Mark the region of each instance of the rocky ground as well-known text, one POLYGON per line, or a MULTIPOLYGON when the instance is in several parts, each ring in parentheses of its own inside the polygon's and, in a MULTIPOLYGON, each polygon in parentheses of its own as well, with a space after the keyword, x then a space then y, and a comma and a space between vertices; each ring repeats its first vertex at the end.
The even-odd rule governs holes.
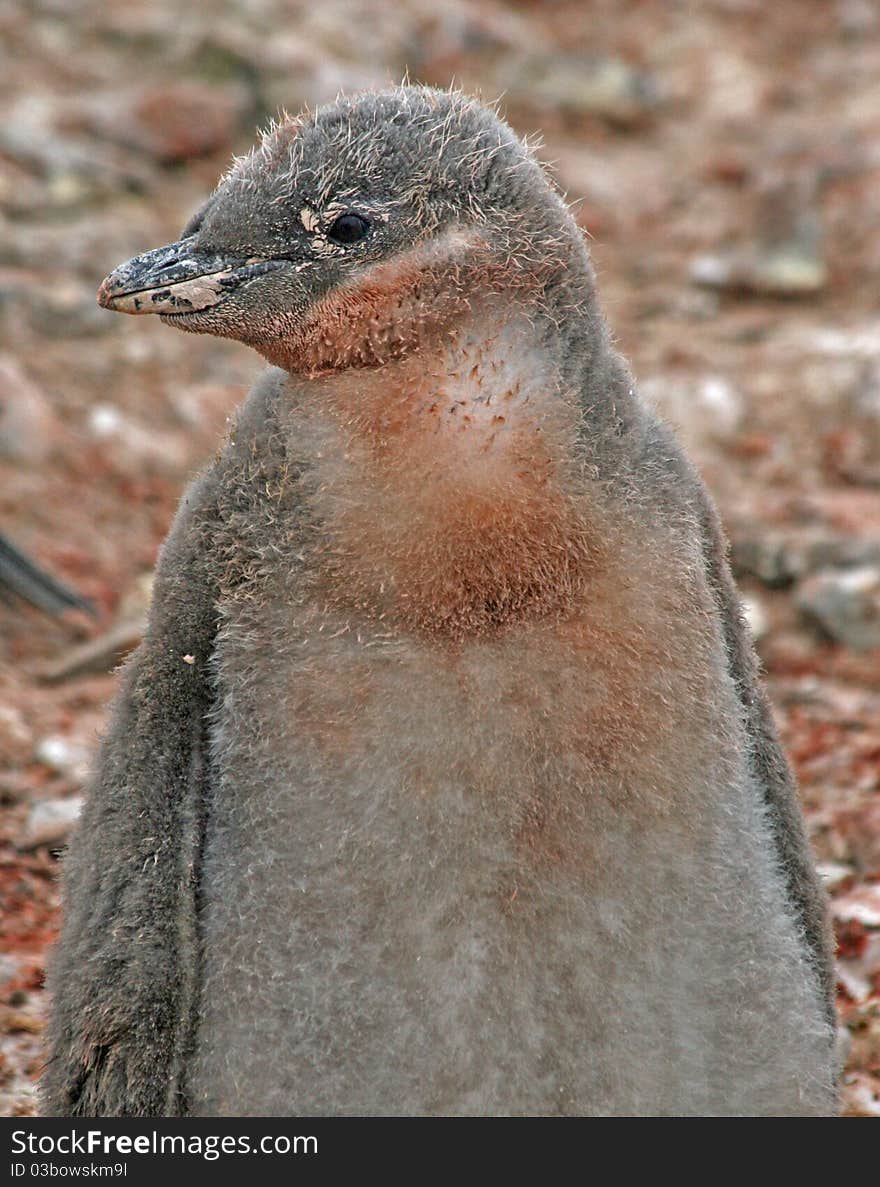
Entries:
POLYGON ((647 395, 679 428, 720 503, 782 731, 799 776, 811 837, 831 892, 840 950, 840 1013, 849 1044, 843 1094, 847 1114, 880 1117, 880 330, 876 324, 880 275, 880 2, 876 0, 717 0, 700 4, 565 0, 511 4, 462 0, 327 0, 214 0, 187 6, 165 0, 33 0, 0 7, 0 525, 16 542, 94 601, 96 620, 74 611, 55 621, 18 605, 0 606, 0 1114, 32 1114, 45 1009, 42 986, 46 949, 58 929, 58 859, 113 686, 112 665, 137 634, 156 554, 184 481, 210 452, 261 363, 241 347, 174 334, 159 324, 112 316, 94 305, 97 283, 117 261, 173 238, 234 153, 249 146, 256 125, 278 110, 328 100, 339 90, 410 78, 445 86, 451 80, 495 99, 522 133, 543 133, 541 149, 590 237, 609 320, 647 395))

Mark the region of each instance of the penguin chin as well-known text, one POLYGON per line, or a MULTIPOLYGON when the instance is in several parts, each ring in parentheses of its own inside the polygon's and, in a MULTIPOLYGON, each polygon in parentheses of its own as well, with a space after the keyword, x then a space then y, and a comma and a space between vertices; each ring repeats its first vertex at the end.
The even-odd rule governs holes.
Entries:
POLYGON ((212 318, 210 310, 195 310, 191 311, 170 312, 159 314, 159 320, 164 324, 193 333, 210 333, 219 334, 216 325, 216 317, 212 318))

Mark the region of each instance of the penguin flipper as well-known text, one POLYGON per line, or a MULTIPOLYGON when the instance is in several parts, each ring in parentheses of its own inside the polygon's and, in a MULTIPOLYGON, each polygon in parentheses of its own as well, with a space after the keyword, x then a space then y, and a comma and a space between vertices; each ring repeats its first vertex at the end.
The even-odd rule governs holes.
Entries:
POLYGON ((0 534, 0 598, 15 595, 48 614, 57 615, 68 609, 78 609, 94 615, 94 606, 37 565, 17 548, 4 536, 0 534))
POLYGON ((208 793, 207 720, 212 698, 209 664, 216 628, 216 598, 209 572, 212 497, 216 480, 211 471, 188 490, 160 558, 149 625, 143 642, 129 660, 85 808, 64 866, 66 918, 48 973, 53 1006, 49 1029, 49 1057, 41 1085, 44 1112, 56 1115, 176 1115, 186 1111, 184 1071, 192 1033, 198 978, 197 890, 205 800, 208 793))

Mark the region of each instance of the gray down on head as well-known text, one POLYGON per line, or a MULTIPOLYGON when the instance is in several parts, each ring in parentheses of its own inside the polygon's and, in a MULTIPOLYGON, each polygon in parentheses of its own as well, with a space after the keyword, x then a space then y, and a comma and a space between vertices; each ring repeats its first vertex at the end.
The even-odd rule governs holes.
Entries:
POLYGON ((353 97, 271 127, 251 154, 237 161, 176 243, 136 257, 106 278, 101 305, 250 344, 271 364, 246 400, 217 458, 188 489, 161 555, 148 633, 127 666, 65 873, 65 923, 50 970, 53 1006, 43 1108, 61 1114, 823 1114, 835 1111, 831 961, 824 902, 808 852, 794 786, 761 688, 712 502, 672 438, 645 407, 607 334, 582 233, 530 152, 493 111, 460 94, 408 87, 353 97))

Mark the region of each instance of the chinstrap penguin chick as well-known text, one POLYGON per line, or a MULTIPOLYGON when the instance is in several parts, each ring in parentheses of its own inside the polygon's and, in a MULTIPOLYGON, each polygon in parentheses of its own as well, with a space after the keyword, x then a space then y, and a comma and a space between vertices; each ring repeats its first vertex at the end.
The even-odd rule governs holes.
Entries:
POLYGON ((66 920, 50 973, 54 1003, 43 1092, 46 1111, 67 1114, 827 1114, 835 1109, 831 960, 823 896, 811 864, 792 780, 761 691, 712 502, 675 443, 642 404, 601 318, 584 239, 535 160, 495 113, 461 95, 409 87, 355 97, 272 127, 252 154, 237 162, 177 243, 132 259, 103 282, 102 305, 252 344, 272 365, 248 397, 217 459, 186 493, 160 560, 148 634, 128 665, 66 872, 66 920))

